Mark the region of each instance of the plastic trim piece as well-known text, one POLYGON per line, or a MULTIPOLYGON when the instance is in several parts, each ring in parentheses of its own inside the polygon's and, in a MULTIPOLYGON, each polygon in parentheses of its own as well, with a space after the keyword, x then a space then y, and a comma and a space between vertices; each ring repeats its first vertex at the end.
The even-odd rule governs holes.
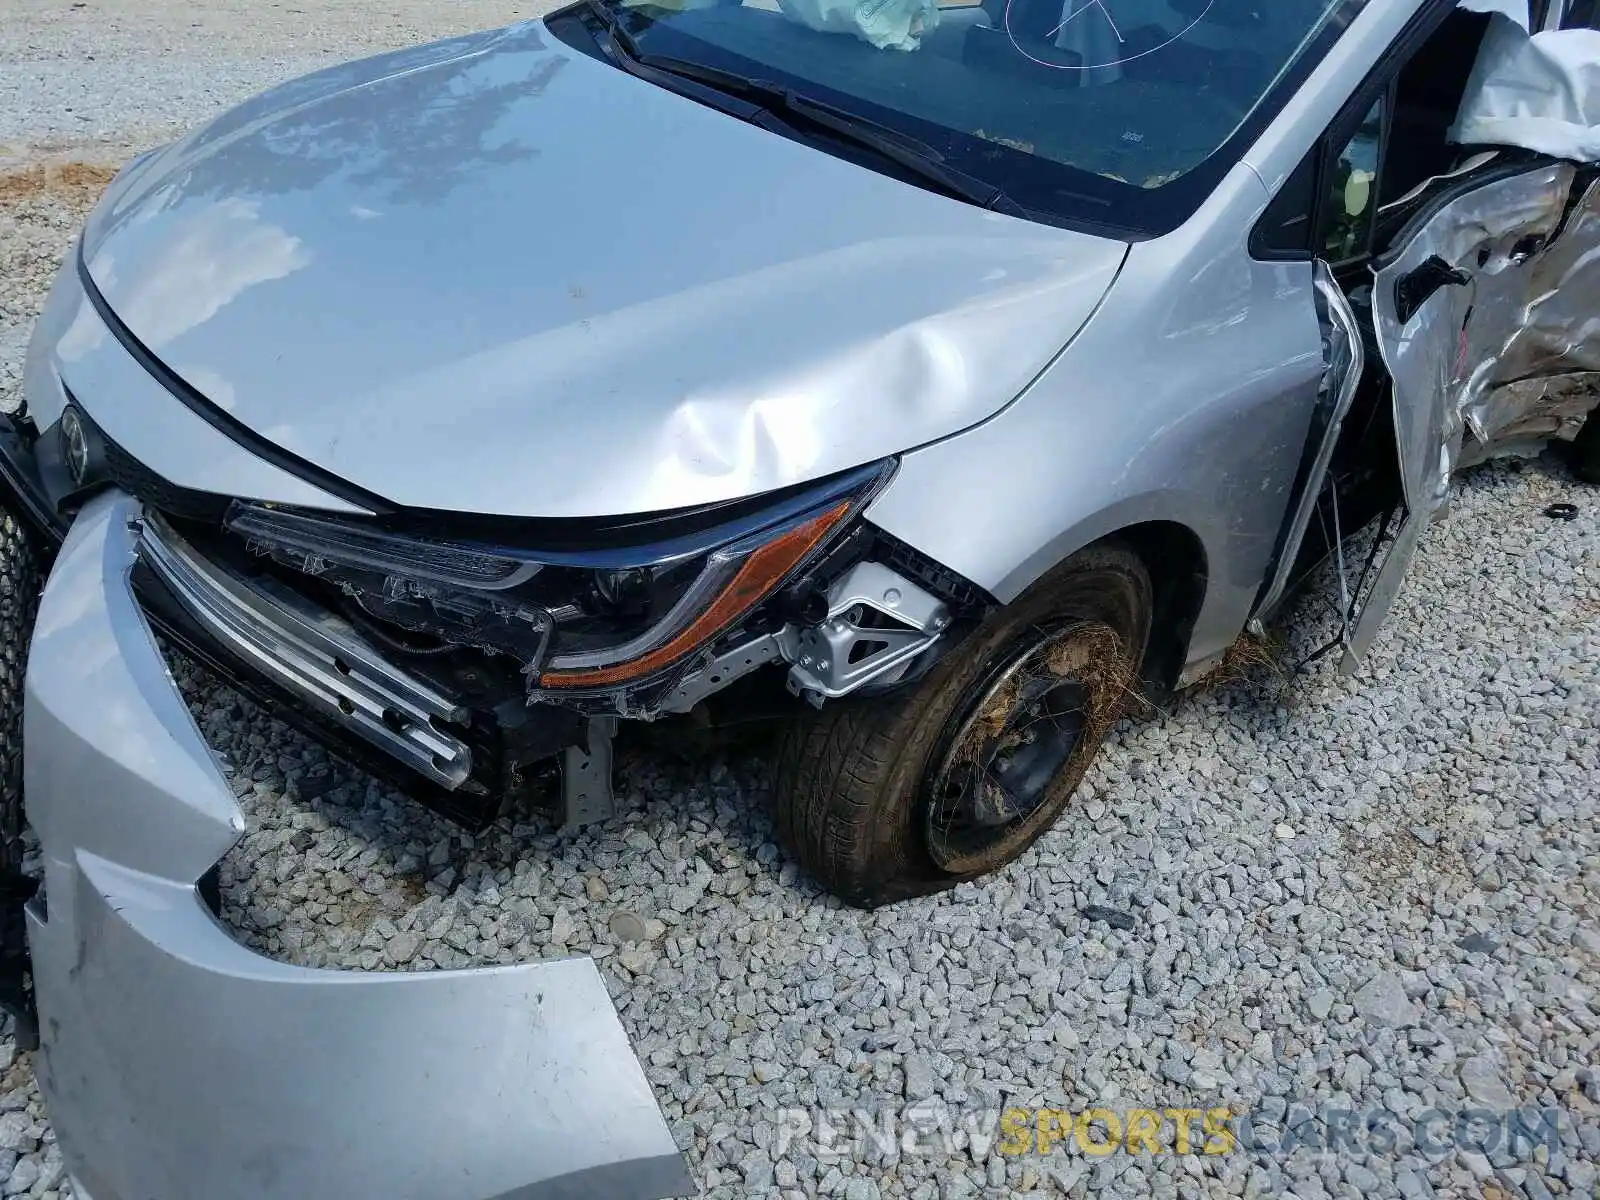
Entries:
POLYGON ((451 789, 462 784, 472 772, 471 754, 464 742, 434 725, 435 720, 461 721, 465 714, 452 700, 394 667, 343 626, 340 620, 281 588, 270 595, 199 554, 156 514, 147 513, 140 524, 139 545, 141 556, 190 613, 215 637, 266 675, 325 709, 328 715, 430 779, 451 789))
POLYGON ((30 816, 39 836, 50 903, 27 912, 44 1046, 34 1063, 68 1171, 82 1195, 114 1200, 201 1200, 247 1194, 260 1200, 323 1200, 346 1196, 470 1200, 648 1200, 695 1189, 592 960, 574 958, 463 970, 368 972, 306 968, 262 956, 236 942, 202 902, 196 884, 246 829, 245 818, 166 668, 131 588, 139 506, 113 490, 90 500, 70 531, 45 590, 27 672, 25 773, 30 816))

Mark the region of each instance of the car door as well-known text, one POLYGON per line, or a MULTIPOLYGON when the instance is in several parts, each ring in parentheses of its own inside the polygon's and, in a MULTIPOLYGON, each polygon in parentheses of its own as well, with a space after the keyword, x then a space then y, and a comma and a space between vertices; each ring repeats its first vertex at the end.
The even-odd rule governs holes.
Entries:
MULTIPOLYGON (((1600 392, 1600 167, 1579 167, 1517 147, 1453 147, 1446 133, 1471 82, 1490 18, 1463 5, 1408 45, 1398 46, 1362 86, 1264 216, 1254 248, 1314 257, 1326 366, 1322 394, 1274 569, 1258 601, 1250 626, 1259 632, 1292 581, 1327 546, 1338 558, 1345 672, 1355 668, 1390 610, 1423 529, 1442 509, 1453 469, 1514 446, 1573 436, 1600 392), (1339 542, 1394 499, 1393 477, 1378 508, 1349 503, 1349 466, 1363 457, 1398 473, 1400 528, 1348 591, 1339 542), (1381 403, 1395 445, 1339 443, 1344 424, 1370 432, 1381 403), (1300 553, 1312 529, 1321 539, 1300 553)), ((1534 27, 1557 25, 1558 6, 1532 20, 1534 27)))
POLYGON ((1556 246, 1558 232, 1588 236, 1565 220, 1578 173, 1572 165, 1527 156, 1480 172, 1430 198, 1373 264, 1372 310, 1377 346, 1389 376, 1404 515, 1351 629, 1343 666, 1348 671, 1365 654, 1394 601, 1423 530, 1446 506, 1450 481, 1468 437, 1485 446, 1514 415, 1518 365, 1548 369, 1553 363, 1518 362, 1529 353, 1538 354, 1527 335, 1534 324, 1547 324, 1577 298, 1560 295, 1562 280, 1548 280, 1544 267, 1556 246), (1533 320, 1540 306, 1547 310, 1542 321, 1533 320))

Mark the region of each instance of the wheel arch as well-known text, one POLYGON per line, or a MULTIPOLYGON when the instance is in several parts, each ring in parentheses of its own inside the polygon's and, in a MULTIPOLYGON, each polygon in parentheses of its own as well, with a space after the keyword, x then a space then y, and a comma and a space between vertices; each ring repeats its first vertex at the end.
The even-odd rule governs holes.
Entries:
POLYGON ((1170 490, 1135 494, 1083 516, 1029 548, 1028 536, 1038 532, 1039 522, 993 525, 985 537, 940 535, 933 545, 920 545, 890 524, 887 533, 987 592, 998 604, 1009 605, 1056 567, 1084 549, 1107 543, 1122 543, 1139 557, 1150 574, 1153 590, 1152 630, 1143 681, 1147 691, 1158 694, 1176 689, 1186 667, 1220 653, 1237 638, 1261 583, 1258 538, 1243 536, 1249 531, 1218 527, 1202 518, 1219 510, 1216 498, 1189 491, 1170 490))
MULTIPOLYGON (((1243 624, 1243 612, 1223 616, 1215 611, 1215 602, 1228 602, 1227 589, 1213 588, 1216 557, 1201 530, 1173 515, 1179 505, 1151 503, 1147 496, 1139 502, 1114 506, 1086 519, 1014 571, 995 592, 1006 604, 1072 555, 1095 546, 1114 543, 1128 547, 1141 559, 1150 575, 1153 592, 1151 631, 1143 672, 1144 689, 1155 694, 1173 691, 1190 660, 1213 653, 1219 632, 1213 629, 1196 640, 1196 631, 1209 616, 1209 624, 1228 626, 1223 642, 1231 641, 1243 624)), ((1197 502, 1188 511, 1202 512, 1197 502)))
POLYGON ((1090 544, 1117 543, 1129 547, 1143 562, 1151 580, 1153 595, 1150 634, 1142 674, 1146 690, 1170 691, 1175 689, 1189 657, 1189 648, 1206 599, 1209 571, 1204 542, 1190 527, 1174 520, 1152 520, 1120 528, 1090 544))

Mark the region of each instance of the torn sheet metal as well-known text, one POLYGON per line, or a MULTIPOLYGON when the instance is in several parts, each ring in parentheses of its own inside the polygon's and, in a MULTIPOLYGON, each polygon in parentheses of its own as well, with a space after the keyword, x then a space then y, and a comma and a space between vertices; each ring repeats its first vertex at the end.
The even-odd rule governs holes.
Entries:
MULTIPOLYGON (((1451 475, 1458 465, 1471 414, 1485 417, 1484 400, 1495 396, 1509 348, 1527 343, 1528 354, 1554 334, 1548 317, 1540 317, 1541 336, 1524 334, 1532 313, 1545 304, 1569 316, 1580 298, 1544 296, 1543 260, 1553 249, 1577 172, 1567 163, 1551 163, 1492 179, 1441 199, 1399 239, 1397 252, 1375 270, 1373 308, 1379 348, 1392 380, 1395 427, 1406 519, 1358 616, 1341 669, 1348 673, 1365 653, 1393 602, 1421 532, 1446 503, 1451 475)), ((1588 269, 1575 261, 1569 273, 1582 274, 1588 269)))
POLYGON ((1600 31, 1587 29, 1547 30, 1529 34, 1525 14, 1521 26, 1492 0, 1464 7, 1498 12, 1490 22, 1449 137, 1456 144, 1517 146, 1579 162, 1600 162, 1600 31))
POLYGON ((1551 439, 1571 441, 1600 401, 1600 372, 1587 371, 1548 377, 1539 377, 1509 382, 1483 398, 1468 417, 1469 430, 1482 423, 1492 426, 1493 436, 1468 438, 1463 445, 1457 466, 1468 467, 1496 457, 1533 457, 1540 453, 1551 439))
POLYGON ((1444 502, 1466 425, 1466 416, 1490 391, 1505 352, 1521 335, 1530 296, 1536 295, 1538 260, 1560 224, 1575 173, 1569 164, 1547 164, 1476 187, 1446 202, 1402 241, 1403 249, 1375 273, 1373 307, 1380 349, 1394 384, 1394 410, 1406 507, 1413 513, 1431 514, 1444 502), (1404 312, 1409 292, 1414 311, 1404 312))
POLYGON ((1529 263, 1525 292, 1515 326, 1500 352, 1479 369, 1486 378, 1465 399, 1463 410, 1468 431, 1476 445, 1468 449, 1475 458, 1532 438, 1572 438, 1600 397, 1600 177, 1590 181, 1557 234, 1529 263))

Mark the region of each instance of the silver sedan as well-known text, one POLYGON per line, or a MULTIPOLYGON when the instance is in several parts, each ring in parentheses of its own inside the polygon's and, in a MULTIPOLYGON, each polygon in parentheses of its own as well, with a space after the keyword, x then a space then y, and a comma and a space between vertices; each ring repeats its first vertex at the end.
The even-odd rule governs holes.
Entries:
POLYGON ((165 671, 157 631, 290 720, 468 825, 531 805, 572 826, 612 815, 612 742, 622 726, 777 725, 777 826, 796 858, 844 900, 874 905, 980 876, 1015 858, 1057 820, 1129 700, 1158 701, 1212 672, 1240 637, 1260 634, 1311 569, 1332 558, 1345 670, 1360 663, 1457 468, 1565 442, 1580 474, 1599 476, 1600 198, 1600 16, 1591 0, 1043 0, 697 3, 584 0, 545 19, 345 65, 279 87, 122 171, 63 267, 29 349, 22 409, 0 418, 0 635, 13 649, 0 676, 0 860, 9 897, 3 1001, 28 1020, 27 952, 42 1029, 41 1083, 80 1196, 651 1197, 685 1190, 688 1177, 590 962, 405 976, 299 970, 246 951, 213 919, 210 874, 244 820, 165 671), (19 875, 23 792, 44 853, 43 883, 19 875))

